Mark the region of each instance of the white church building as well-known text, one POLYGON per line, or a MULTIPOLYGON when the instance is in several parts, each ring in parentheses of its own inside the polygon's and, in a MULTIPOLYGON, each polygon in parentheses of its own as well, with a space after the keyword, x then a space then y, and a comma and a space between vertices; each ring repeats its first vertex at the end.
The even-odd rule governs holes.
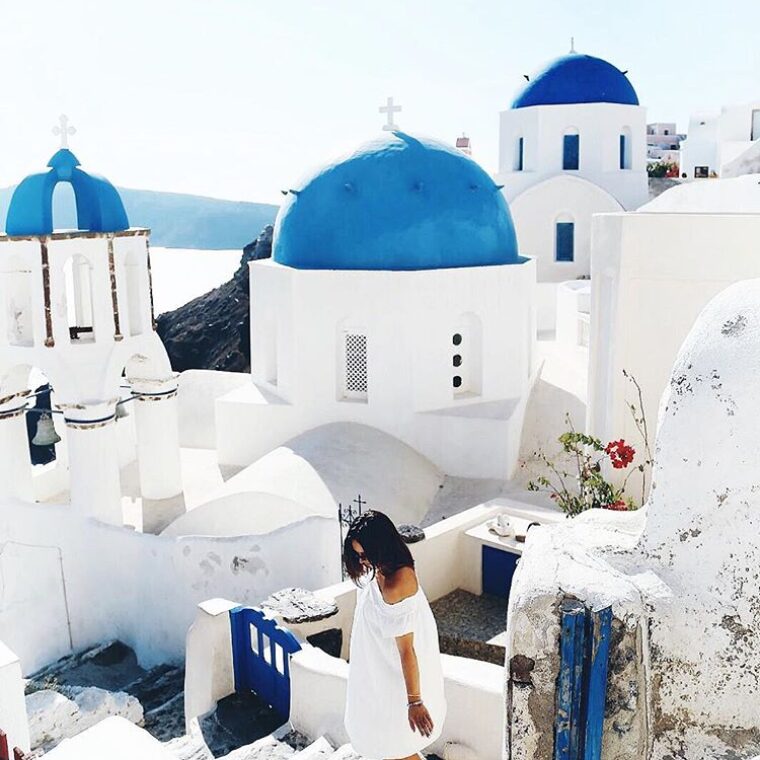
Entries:
POLYGON ((646 112, 625 73, 603 59, 573 52, 554 60, 530 78, 500 118, 499 162, 497 180, 510 204, 521 253, 536 258, 539 287, 539 329, 554 329, 556 282, 590 277, 591 218, 594 213, 630 211, 644 203, 648 196, 646 164, 646 112))
POLYGON ((300 433, 333 422, 353 422, 379 429, 421 453, 447 474, 472 478, 508 478, 516 466, 525 407, 533 376, 535 261, 520 256, 509 208, 497 185, 480 166, 462 152, 443 143, 394 131, 365 144, 292 188, 276 219, 272 259, 251 263, 252 382, 216 400, 219 462, 245 466, 300 433))

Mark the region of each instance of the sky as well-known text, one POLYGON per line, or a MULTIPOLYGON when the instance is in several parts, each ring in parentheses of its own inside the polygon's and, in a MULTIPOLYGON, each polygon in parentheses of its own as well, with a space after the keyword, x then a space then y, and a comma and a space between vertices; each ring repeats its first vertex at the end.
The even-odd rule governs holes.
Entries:
POLYGON ((377 110, 390 95, 404 108, 395 121, 404 130, 452 141, 465 131, 472 139, 473 155, 489 172, 497 169, 499 111, 508 108, 525 74, 569 50, 571 35, 579 52, 600 56, 627 72, 651 121, 676 121, 683 132, 691 112, 760 98, 760 2, 756 0, 689 0, 685 2, 598 0, 161 0, 0 0, 0 24, 4 31, 0 54, 0 186, 10 185, 44 165, 59 143, 50 131, 64 112, 78 131, 69 142, 84 167, 103 174, 120 186, 191 193, 238 200, 279 203, 285 190, 312 168, 378 134, 385 119, 377 110))

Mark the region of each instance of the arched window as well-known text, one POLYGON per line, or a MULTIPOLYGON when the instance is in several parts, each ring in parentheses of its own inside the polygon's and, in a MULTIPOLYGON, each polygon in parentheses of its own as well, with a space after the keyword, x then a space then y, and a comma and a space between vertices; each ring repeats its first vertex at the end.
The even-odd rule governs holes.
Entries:
POLYGON ((52 207, 53 229, 62 230, 70 229, 75 231, 78 227, 78 223, 76 203, 76 198, 73 186, 68 182, 65 181, 57 183, 53 191, 52 202, 52 207))
POLYGON ((574 262, 574 239, 575 235, 574 224, 574 220, 568 215, 564 215, 557 218, 555 225, 555 261, 560 262, 574 262))
POLYGON ((568 128, 563 135, 563 170, 578 170, 580 159, 580 137, 577 129, 573 128, 568 128))
POLYGON ((91 342, 95 340, 94 327, 91 273, 91 266, 89 262, 84 256, 78 254, 69 258, 63 266, 65 286, 67 318, 71 343, 91 342))
POLYGON ((480 318, 471 313, 462 315, 455 326, 451 339, 452 363, 452 381, 453 395, 455 399, 480 394, 482 385, 482 330, 480 318))
POLYGON ((627 170, 631 169, 631 131, 629 127, 623 127, 619 136, 619 168, 622 170, 627 170))
POLYGON ((514 163, 514 171, 523 171, 524 167, 524 137, 522 136, 516 137, 514 163))

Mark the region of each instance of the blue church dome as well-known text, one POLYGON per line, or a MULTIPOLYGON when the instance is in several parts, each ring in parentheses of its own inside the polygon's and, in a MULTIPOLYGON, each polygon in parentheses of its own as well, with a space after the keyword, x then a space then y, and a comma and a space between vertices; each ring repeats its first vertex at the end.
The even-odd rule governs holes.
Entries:
POLYGON ((103 177, 83 171, 76 156, 66 148, 60 148, 48 163, 49 171, 28 176, 15 189, 9 206, 6 223, 6 234, 11 235, 46 235, 53 232, 53 192, 58 182, 67 182, 71 184, 75 195, 78 229, 83 231, 102 232, 113 232, 129 229, 129 222, 122 201, 115 187, 103 177))
POLYGON ((637 94, 625 74, 603 59, 581 54, 572 53, 553 61, 531 79, 513 101, 512 108, 519 108, 541 105, 592 103, 614 103, 628 105, 639 105, 637 94))
POLYGON ((349 156, 325 166, 299 186, 291 190, 276 219, 272 258, 282 265, 304 269, 371 270, 416 270, 521 263, 513 223, 505 198, 491 177, 474 161, 460 151, 436 140, 411 137, 401 132, 392 132, 361 146, 349 156))

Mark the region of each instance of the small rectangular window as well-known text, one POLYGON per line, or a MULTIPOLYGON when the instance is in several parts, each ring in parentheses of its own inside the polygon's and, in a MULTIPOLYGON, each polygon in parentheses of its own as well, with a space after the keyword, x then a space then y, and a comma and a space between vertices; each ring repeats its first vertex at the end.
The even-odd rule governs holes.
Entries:
POLYGON ((519 137, 517 141, 515 163, 515 171, 523 171, 524 163, 524 137, 519 137))
POLYGON ((353 332, 344 332, 344 398, 366 399, 368 391, 367 356, 367 335, 353 332))
POLYGON ((627 168, 626 161, 626 134, 621 134, 619 138, 619 167, 622 171, 627 168))
POLYGON ((559 262, 570 262, 574 261, 574 222, 558 222, 556 225, 556 246, 555 259, 559 262))
POLYGON ((695 166, 694 171, 694 178, 709 178, 709 166, 695 166))
POLYGON ((564 135, 563 142, 563 170, 575 170, 579 169, 579 135, 564 135))

